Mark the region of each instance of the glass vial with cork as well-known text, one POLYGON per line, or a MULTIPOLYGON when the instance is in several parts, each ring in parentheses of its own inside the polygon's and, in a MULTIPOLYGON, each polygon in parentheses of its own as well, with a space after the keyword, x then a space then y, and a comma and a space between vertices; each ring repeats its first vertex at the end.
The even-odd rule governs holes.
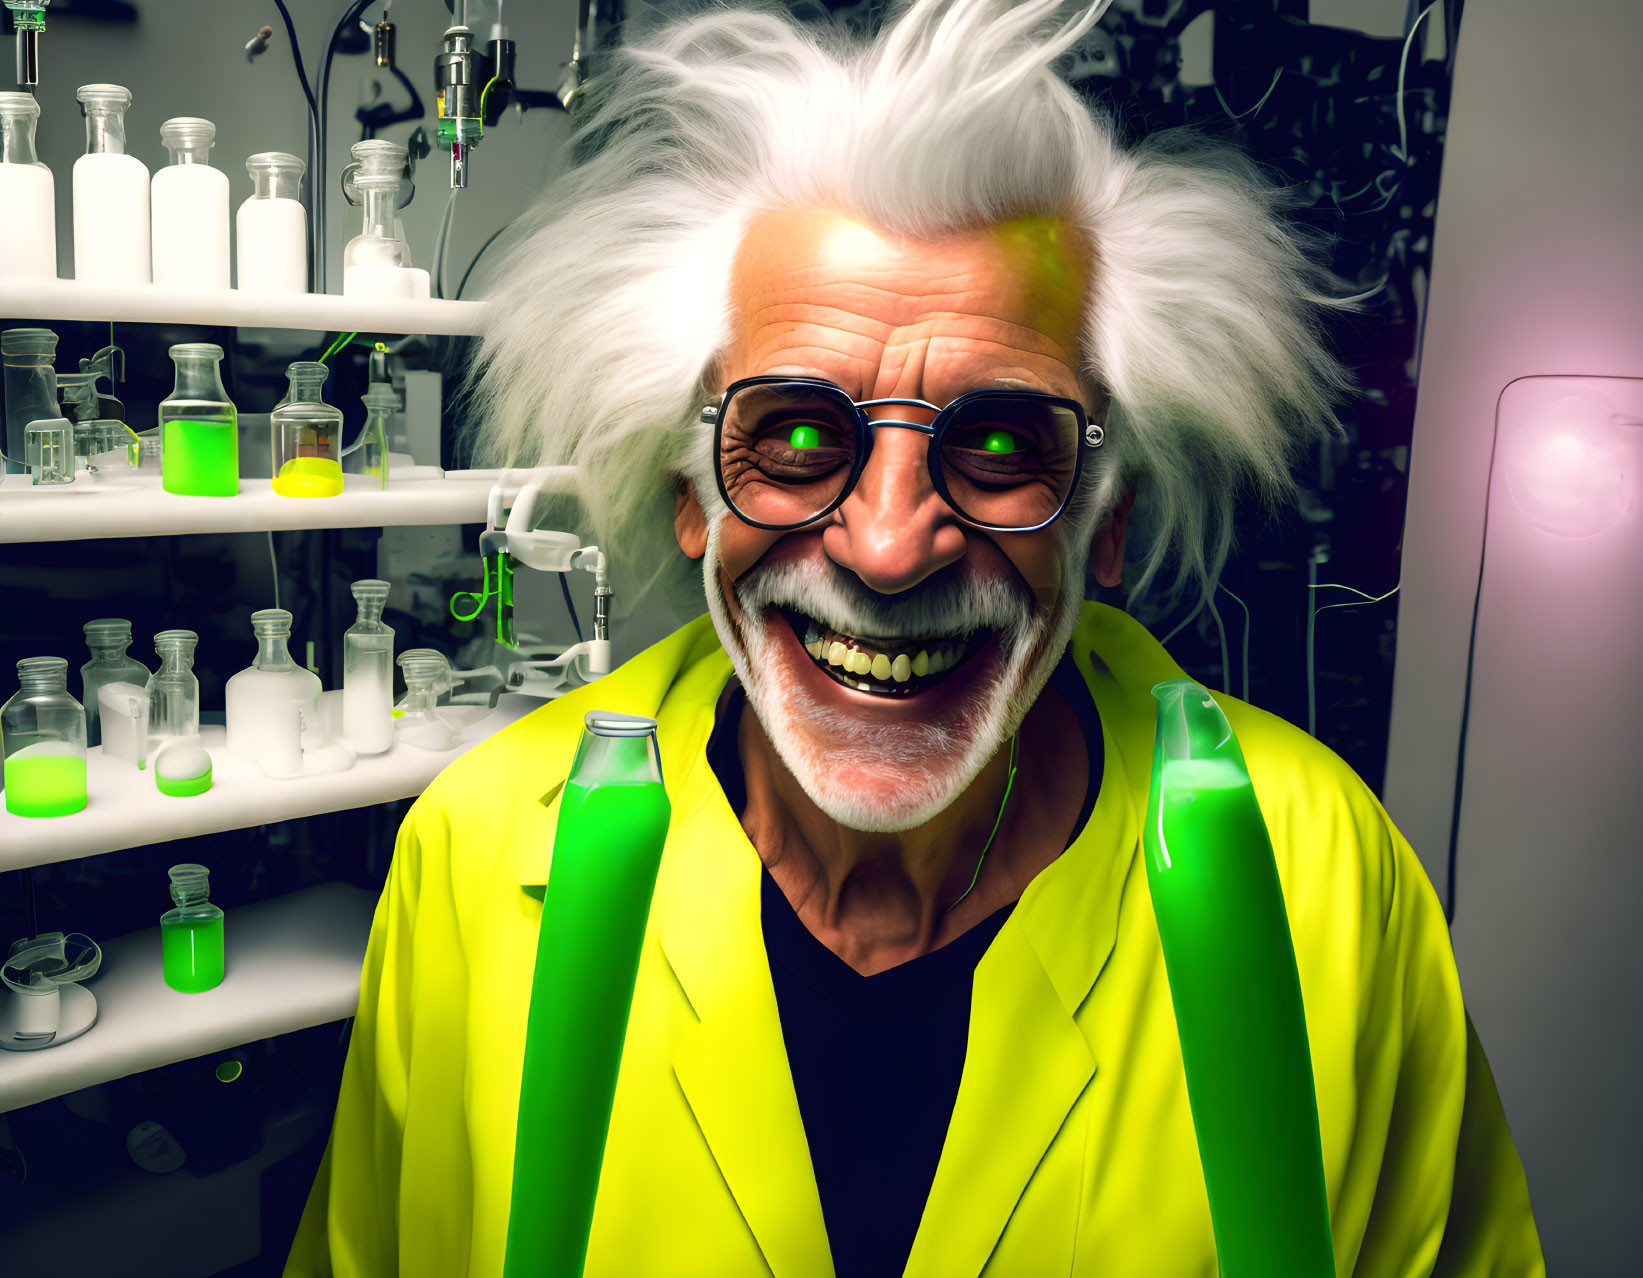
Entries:
POLYGON ((209 156, 215 140, 215 125, 197 117, 178 117, 161 125, 161 140, 170 153, 170 164, 154 173, 151 183, 151 232, 153 283, 166 287, 204 291, 227 291, 230 285, 229 224, 229 178, 211 166, 209 156))
POLYGON ((127 654, 132 640, 132 627, 128 619, 104 618, 88 622, 82 627, 92 657, 81 667, 82 697, 88 729, 88 745, 95 746, 101 743, 98 693, 103 686, 118 682, 131 684, 141 689, 146 687, 151 674, 147 667, 127 654))
POLYGON ((267 294, 304 294, 308 287, 307 234, 306 212, 299 196, 306 165, 300 157, 279 151, 250 155, 245 164, 254 185, 253 195, 239 207, 236 217, 236 285, 239 291, 267 294))
POLYGON ((358 607, 358 620, 344 633, 343 738, 360 755, 380 754, 390 749, 395 741, 395 724, 392 714, 394 632, 381 618, 390 589, 389 581, 377 579, 356 580, 351 588, 358 607))
POLYGON ((232 496, 239 492, 237 411, 223 388, 219 367, 225 353, 220 346, 207 343, 187 343, 171 347, 169 352, 177 375, 173 392, 159 405, 158 414, 161 436, 162 485, 165 491, 187 495, 232 496))
POLYGON ((288 366, 289 387, 286 396, 270 415, 272 457, 273 491, 287 497, 333 497, 342 493, 341 442, 342 412, 324 401, 322 392, 330 370, 322 363, 304 360, 288 366))
POLYGON ((224 975, 224 915, 222 909, 209 901, 209 871, 201 864, 187 863, 170 867, 170 895, 176 907, 163 914, 160 921, 163 975, 171 989, 186 993, 202 992, 220 985, 224 975))
POLYGON ((18 816, 45 817, 68 815, 84 809, 87 802, 86 773, 86 725, 83 709, 67 690, 67 661, 57 657, 32 657, 16 663, 20 690, 0 708, 0 752, 3 756, 3 780, 6 811, 18 816))
POLYGON ((125 116, 132 99, 128 89, 111 83, 80 86, 76 94, 86 121, 86 149, 72 169, 75 279, 111 285, 139 285, 151 283, 150 175, 146 165, 127 151, 125 116))

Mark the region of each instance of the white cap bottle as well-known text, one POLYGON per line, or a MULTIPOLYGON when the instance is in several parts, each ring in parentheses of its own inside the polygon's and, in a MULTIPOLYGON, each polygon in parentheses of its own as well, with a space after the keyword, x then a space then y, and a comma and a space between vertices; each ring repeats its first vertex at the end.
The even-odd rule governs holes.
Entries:
POLYGON ((93 84, 80 87, 76 93, 86 120, 86 151, 74 164, 72 175, 75 279, 111 285, 138 285, 151 283, 150 174, 143 162, 127 152, 125 114, 132 100, 129 90, 116 84, 93 84))
POLYGON ((254 182, 254 194, 239 207, 236 219, 236 287, 243 292, 290 294, 305 294, 308 284, 306 211, 300 200, 300 184, 307 165, 299 157, 279 151, 250 155, 245 165, 254 182))
POLYGON ((56 278, 54 187, 51 171, 39 162, 35 148, 35 131, 40 109, 32 94, 24 92, 0 92, 0 224, 3 228, 4 246, 0 250, 0 280, 50 280, 56 278))
POLYGON ((229 181, 226 174, 210 166, 209 154, 215 140, 215 127, 210 121, 193 117, 180 117, 164 122, 159 133, 172 158, 170 164, 154 173, 151 185, 153 283, 166 287, 204 291, 227 291, 230 286, 229 224, 229 181))

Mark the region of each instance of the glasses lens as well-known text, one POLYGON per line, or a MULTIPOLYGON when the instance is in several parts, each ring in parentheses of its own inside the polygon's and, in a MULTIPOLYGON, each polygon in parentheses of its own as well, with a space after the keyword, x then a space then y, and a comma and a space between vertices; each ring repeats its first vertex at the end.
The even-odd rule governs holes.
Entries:
POLYGON ((743 387, 734 392, 724 410, 717 458, 727 497, 739 515, 757 523, 796 527, 822 514, 840 495, 856 461, 858 420, 854 405, 843 392, 797 383, 775 383, 743 387))
POLYGON ((1081 425, 1079 414, 1070 408, 1035 396, 986 395, 959 405, 943 434, 939 461, 952 505, 971 522, 1002 528, 1032 528, 1053 518, 1067 499, 1075 476, 1081 425))

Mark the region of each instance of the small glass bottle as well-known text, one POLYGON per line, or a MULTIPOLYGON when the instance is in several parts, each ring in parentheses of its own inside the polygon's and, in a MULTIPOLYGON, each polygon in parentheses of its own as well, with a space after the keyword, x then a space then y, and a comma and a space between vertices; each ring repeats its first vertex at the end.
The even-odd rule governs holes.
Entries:
POLYGON ((131 622, 123 619, 105 618, 87 622, 83 629, 92 658, 81 667, 82 697, 87 724, 88 746, 101 745, 98 692, 107 684, 121 682, 145 688, 151 673, 144 665, 127 654, 132 640, 131 622))
POLYGON ((0 254, 0 280, 49 280, 57 278, 53 174, 39 161, 35 146, 35 135, 40 109, 32 94, 25 92, 0 92, 0 215, 4 220, 5 249, 0 254))
POLYGON ((241 205, 236 216, 236 280, 239 291, 269 294, 304 294, 308 288, 306 212, 300 198, 300 185, 307 164, 297 156, 278 151, 250 155, 245 164, 254 184, 254 194, 241 205))
POLYGON ((113 285, 141 285, 151 283, 150 174, 145 164, 126 150, 125 114, 132 99, 128 89, 114 84, 91 84, 76 90, 86 120, 86 149, 72 169, 75 279, 113 285))
POLYGON ((389 484, 388 438, 393 416, 399 409, 399 398, 388 383, 372 382, 362 400, 366 408, 366 419, 359 438, 345 451, 343 465, 346 473, 364 475, 377 480, 384 491, 389 484))
POLYGON ((340 462, 342 411, 324 402, 323 389, 330 370, 323 364, 305 360, 288 366, 289 387, 286 396, 270 415, 273 487, 275 493, 290 497, 330 497, 339 495, 344 487, 340 462))
POLYGON ((155 651, 160 660, 160 668, 148 679, 146 687, 148 702, 147 755, 151 760, 158 749, 173 739, 197 737, 200 731, 200 703, 199 682, 193 671, 193 659, 198 637, 195 632, 180 629, 160 632, 154 639, 155 651))
POLYGON ((417 293, 409 246, 399 233, 396 223, 398 193, 407 156, 406 147, 383 139, 370 139, 354 144, 351 153, 360 166, 353 180, 359 193, 363 216, 361 233, 349 241, 344 250, 344 295, 371 297, 412 297, 417 293))
POLYGON ((166 287, 207 291, 227 291, 230 285, 229 222, 229 178, 209 164, 209 154, 214 142, 216 128, 209 120, 180 116, 161 125, 161 138, 170 153, 170 164, 154 173, 151 183, 151 230, 153 283, 166 287))
POLYGON ((16 663, 20 689, 0 710, 0 752, 4 756, 3 775, 6 811, 18 816, 47 817, 76 813, 86 807, 86 725, 83 709, 67 690, 67 660, 54 657, 32 657, 16 663))
POLYGON ((270 776, 291 777, 303 772, 301 729, 315 725, 322 686, 318 675, 295 664, 288 649, 292 615, 284 609, 263 609, 251 615, 252 628, 258 642, 258 655, 252 666, 232 676, 225 687, 225 698, 228 754, 239 760, 259 767, 270 776))
POLYGON ((4 453, 10 473, 22 473, 26 470, 25 459, 26 426, 35 421, 59 417, 54 363, 58 337, 50 330, 39 328, 18 328, 0 331, 0 354, 3 358, 5 429, 4 453))
POLYGON ((170 895, 176 907, 162 914, 160 922, 163 976, 169 987, 184 993, 202 992, 220 985, 224 975, 224 915, 222 909, 209 901, 209 871, 202 864, 186 863, 170 867, 170 895))
POLYGON ((219 366, 224 354, 222 347, 207 343, 188 343, 171 347, 169 353, 176 367, 174 392, 159 404, 158 417, 161 431, 163 488, 170 493, 210 496, 230 496, 238 493, 237 412, 221 382, 219 366))
POLYGON ((394 631, 381 619, 391 583, 378 578, 354 582, 351 590, 358 606, 358 620, 344 633, 343 738, 360 755, 380 754, 393 747, 396 725, 392 716, 394 631))

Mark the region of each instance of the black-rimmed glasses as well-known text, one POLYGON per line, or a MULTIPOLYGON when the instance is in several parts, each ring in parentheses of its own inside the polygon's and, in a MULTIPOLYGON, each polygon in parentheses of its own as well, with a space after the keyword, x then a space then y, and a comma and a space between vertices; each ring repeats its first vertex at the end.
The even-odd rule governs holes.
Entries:
POLYGON ((936 491, 964 521, 991 531, 1026 532, 1045 528, 1065 510, 1082 470, 1086 450, 1100 447, 1105 434, 1075 400, 1032 391, 982 390, 963 395, 944 407, 916 399, 890 398, 855 401, 841 387, 820 379, 760 375, 732 383, 719 404, 703 408, 700 420, 716 427, 715 463, 719 492, 734 514, 752 526, 775 531, 796 529, 834 512, 853 490, 871 453, 876 427, 892 425, 928 436, 927 466, 936 491), (870 417, 866 409, 890 405, 920 407, 936 413, 930 424, 870 417))

